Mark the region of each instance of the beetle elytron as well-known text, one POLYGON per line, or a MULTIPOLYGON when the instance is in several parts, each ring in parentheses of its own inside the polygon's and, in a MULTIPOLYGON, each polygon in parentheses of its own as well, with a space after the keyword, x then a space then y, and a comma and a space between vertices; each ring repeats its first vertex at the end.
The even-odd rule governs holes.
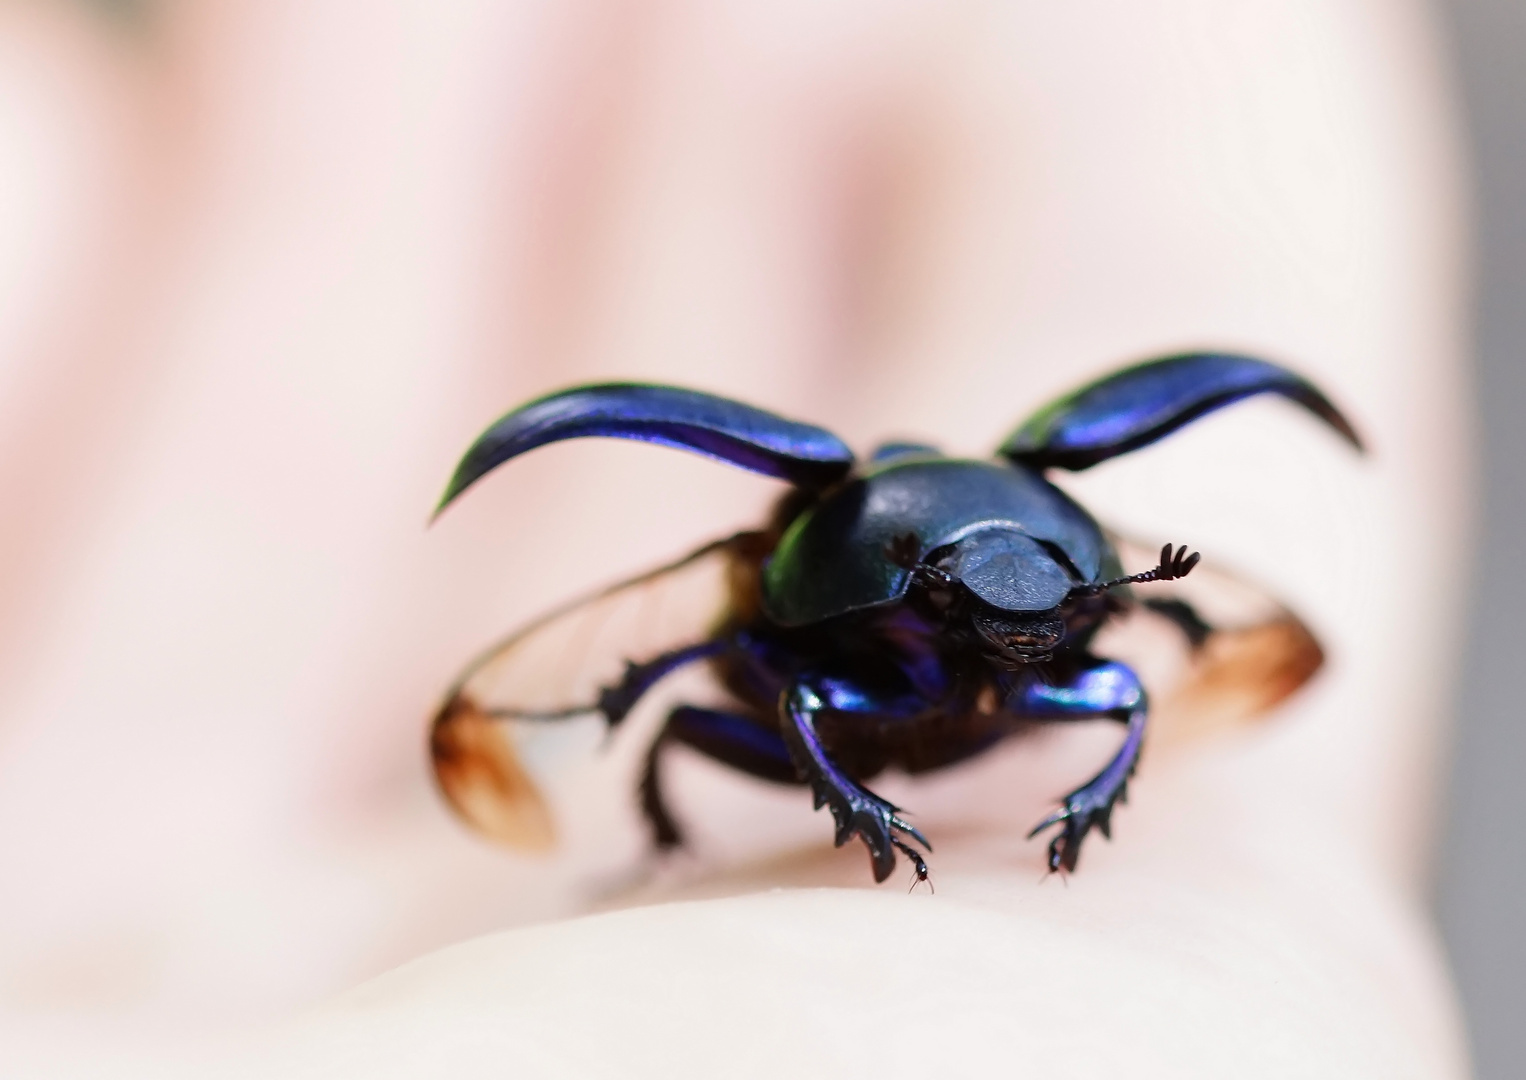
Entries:
MULTIPOLYGON (((617 726, 657 680, 689 664, 707 663, 730 698, 723 707, 678 706, 670 712, 646 759, 639 800, 659 848, 677 846, 682 836, 662 797, 661 750, 676 742, 758 778, 808 786, 835 819, 838 846, 857 836, 866 845, 877 882, 891 874, 899 850, 924 880, 926 838, 864 782, 888 766, 919 773, 969 759, 1031 723, 1109 717, 1126 726, 1123 745, 1096 776, 1069 794, 1029 835, 1059 826, 1047 849, 1050 870, 1074 870, 1083 840, 1094 827, 1108 834, 1111 811, 1134 769, 1146 730, 1146 695, 1137 675, 1126 665, 1094 655, 1090 643, 1107 620, 1135 605, 1128 585, 1179 578, 1192 570, 1199 557, 1167 545, 1153 571, 1125 576, 1112 542, 1088 513, 1044 477, 1045 469, 1079 470, 1148 444, 1216 409, 1255 394, 1274 393, 1302 405, 1360 449, 1354 429, 1317 388, 1284 368, 1249 357, 1198 352, 1129 367, 1059 399, 1018 427, 991 461, 951 459, 922 444, 886 444, 861 465, 836 435, 737 402, 675 387, 634 384, 579 386, 532 402, 499 419, 469 449, 448 486, 441 510, 492 468, 535 447, 580 436, 618 437, 691 450, 791 484, 764 528, 730 537, 602 596, 709 563, 722 566, 728 592, 720 615, 655 654, 635 657, 575 705, 516 704, 505 658, 521 655, 546 619, 503 642, 466 669, 436 719, 431 748, 445 793, 465 817, 501 835, 525 840, 526 779, 513 760, 482 752, 490 719, 557 719, 595 711, 617 726)), ((1186 604, 1158 606, 1190 636, 1207 626, 1186 604)))

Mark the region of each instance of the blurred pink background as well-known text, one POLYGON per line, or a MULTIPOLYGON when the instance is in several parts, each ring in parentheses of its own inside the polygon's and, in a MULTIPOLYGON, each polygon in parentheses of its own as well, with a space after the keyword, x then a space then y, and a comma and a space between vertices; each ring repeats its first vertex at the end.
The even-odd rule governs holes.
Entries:
POLYGON ((459 663, 514 622, 586 585, 641 568, 754 519, 776 490, 768 481, 661 450, 576 444, 525 459, 424 529, 457 454, 488 421, 527 396, 573 382, 618 376, 696 384, 832 427, 859 448, 889 434, 933 436, 959 452, 984 452, 1026 410, 1086 376, 1140 356, 1199 343, 1242 347, 1296 363, 1351 409, 1379 453, 1365 465, 1341 456, 1301 418, 1258 403, 1134 464, 1081 481, 1110 518, 1228 553, 1295 603, 1332 642, 1340 673, 1310 714, 1363 716, 1287 739, 1291 797, 1346 805, 1381 864, 1408 881, 1424 875, 1448 664, 1411 630, 1455 624, 1469 493, 1462 379, 1465 236, 1456 122, 1429 9, 1407 1, 1221 4, 1200 0, 1080 5, 489 3, 228 3, 119 7, 33 2, 0 7, 0 560, 0 1044, 38 1068, 149 1060, 241 1035, 430 948, 577 904, 576 859, 534 864, 467 835, 433 794, 423 746, 426 720, 459 663), (1435 569, 1399 599, 1390 586, 1414 565, 1435 569))

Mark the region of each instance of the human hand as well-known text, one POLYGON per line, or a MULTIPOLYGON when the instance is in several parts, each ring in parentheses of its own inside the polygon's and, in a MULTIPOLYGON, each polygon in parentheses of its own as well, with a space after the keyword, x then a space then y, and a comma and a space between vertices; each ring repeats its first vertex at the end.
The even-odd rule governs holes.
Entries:
MULTIPOLYGON (((508 404, 555 385, 618 375, 699 384, 834 427, 859 446, 909 425, 956 451, 982 451, 1027 407, 1118 361, 1188 344, 1231 344, 1292 362, 1349 407, 1375 453, 1350 463, 1296 416, 1250 404, 1146 453, 1076 479, 1088 505, 1131 532, 1179 537, 1265 581, 1315 626, 1332 659, 1326 675, 1262 730, 1147 756, 1112 845, 1093 845, 1068 887, 1042 877, 1042 845, 1019 836, 1096 745, 1084 734, 1011 750, 917 789, 916 805, 938 821, 935 897, 869 889, 860 853, 810 849, 630 897, 649 906, 475 939, 360 987, 281 1037, 259 1062, 284 1071, 622 1073, 997 1071, 1459 1076, 1455 1017, 1420 907, 1444 669, 1434 657, 1454 618, 1461 519, 1455 181, 1426 32, 1407 5, 1259 5, 1234 12, 1174 1, 1089 8, 668 11, 463 7, 454 15, 239 8, 169 21, 226 134, 198 157, 212 227, 174 207, 198 285, 80 345, 71 388, 122 362, 140 394, 109 439, 81 424, 83 471, 52 464, 45 421, 9 450, 74 500, 11 525, 34 553, 84 535, 10 599, 12 626, 49 615, 14 684, 2 841, 13 873, 14 1030, 82 941, 93 962, 126 941, 125 959, 72 1005, 84 1027, 115 1015, 183 1034, 199 1017, 267 1019, 430 947, 517 920, 575 912, 574 866, 513 861, 457 832, 424 787, 418 729, 454 664, 509 623, 567 594, 579 567, 632 570, 756 516, 769 485, 660 452, 566 447, 531 461, 425 536, 418 529, 461 441, 508 404)), ((103 416, 58 392, 38 398, 39 417, 103 416)), ((723 801, 764 797, 692 768, 723 801)))

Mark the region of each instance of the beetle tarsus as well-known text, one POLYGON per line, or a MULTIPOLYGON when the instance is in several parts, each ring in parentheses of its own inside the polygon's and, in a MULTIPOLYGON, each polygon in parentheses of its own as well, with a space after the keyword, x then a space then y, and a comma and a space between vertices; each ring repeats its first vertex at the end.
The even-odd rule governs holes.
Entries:
POLYGON ((1093 826, 1110 839, 1110 817, 1114 799, 1082 799, 1072 795, 1063 807, 1048 816, 1029 833, 1030 839, 1051 826, 1061 823, 1062 829, 1049 843, 1047 857, 1048 872, 1073 872, 1076 868, 1082 842, 1093 826))
POLYGON ((927 865, 920 853, 910 846, 892 835, 891 841, 913 865, 914 873, 912 883, 907 892, 914 891, 917 885, 925 882, 929 885, 930 892, 935 893, 927 865))
POLYGON ((901 840, 898 833, 911 837, 931 852, 931 845, 921 833, 897 814, 899 808, 858 785, 840 787, 823 778, 811 783, 817 807, 827 806, 832 813, 836 827, 834 839, 835 846, 841 847, 856 836, 862 840, 869 851, 876 882, 882 882, 894 871, 895 851, 914 852, 910 845, 901 840))
POLYGON ((1049 843, 1047 861, 1050 872, 1075 871, 1081 846, 1091 829, 1095 828, 1111 840, 1111 814, 1115 805, 1126 800, 1127 783, 1136 768, 1146 725, 1147 713, 1141 706, 1128 714, 1128 733, 1123 744, 1105 767, 1090 781, 1066 796, 1061 807, 1037 824, 1028 835, 1030 839, 1049 828, 1060 824, 1061 830, 1049 843))

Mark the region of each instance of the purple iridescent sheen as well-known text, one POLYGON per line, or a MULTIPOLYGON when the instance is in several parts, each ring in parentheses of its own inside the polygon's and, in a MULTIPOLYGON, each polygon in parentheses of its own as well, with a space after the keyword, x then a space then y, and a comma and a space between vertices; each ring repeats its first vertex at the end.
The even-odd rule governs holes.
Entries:
MULTIPOLYGON (((972 758, 1032 724, 1106 718, 1125 727, 1125 738, 1100 772, 1068 794, 1034 832, 1059 826, 1048 847, 1050 870, 1074 870, 1083 840, 1093 828, 1105 834, 1139 756, 1147 724, 1147 697, 1133 670, 1092 653, 1093 639, 1133 599, 1109 590, 1126 582, 1170 581, 1186 573, 1197 560, 1167 546, 1156 569, 1124 580, 1116 551, 1092 516, 1040 472, 1047 468, 1080 469, 1147 444, 1216 409, 1255 394, 1276 393, 1307 408, 1360 448, 1354 429, 1318 390, 1296 374, 1261 360, 1225 354, 1191 354, 1134 366, 1082 388, 1035 414, 1002 446, 1000 461, 951 460, 924 443, 886 443, 855 474, 853 454, 834 434, 732 401, 680 388, 633 384, 581 386, 534 401, 502 418, 477 440, 459 466, 440 507, 500 463, 548 442, 587 436, 626 438, 687 449, 795 484, 764 527, 707 546, 669 571, 707 553, 727 552, 730 603, 698 638, 651 657, 627 657, 623 676, 587 701, 550 711, 495 710, 494 714, 553 721, 596 710, 614 727, 661 678, 687 664, 707 663, 726 691, 724 708, 682 703, 671 710, 648 754, 638 793, 657 845, 675 847, 683 837, 662 796, 662 750, 677 743, 765 781, 805 784, 835 819, 837 844, 860 838, 881 881, 904 856, 924 881, 926 840, 901 810, 865 785, 887 767, 922 774, 972 758)), ((1195 649, 1214 631, 1185 601, 1165 600, 1195 649)))
POLYGON ((1275 393, 1304 406, 1360 450, 1360 440, 1348 422, 1317 388, 1291 371, 1265 361, 1230 354, 1202 353, 1169 357, 1129 367, 1086 386, 1050 404, 1021 425, 998 451, 1008 458, 1035 468, 1054 467, 1077 470, 1154 442, 1207 413, 1256 394, 1275 393))
POLYGON ((821 428, 788 420, 763 410, 714 395, 675 387, 630 383, 613 383, 572 388, 538 399, 501 417, 478 438, 462 459, 439 505, 441 510, 491 469, 533 448, 564 439, 598 436, 629 439, 690 450, 809 489, 824 487, 846 474, 855 462, 852 452, 838 437, 821 428))

